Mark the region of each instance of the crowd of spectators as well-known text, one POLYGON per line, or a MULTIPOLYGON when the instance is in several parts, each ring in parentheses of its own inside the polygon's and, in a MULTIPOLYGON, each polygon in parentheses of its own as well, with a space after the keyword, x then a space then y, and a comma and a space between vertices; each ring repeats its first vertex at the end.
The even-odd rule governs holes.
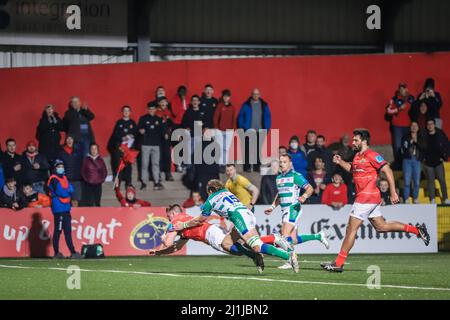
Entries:
MULTIPOLYGON (((226 173, 227 178, 226 185, 248 208, 257 203, 271 203, 276 194, 275 178, 278 172, 278 160, 272 161, 268 174, 263 175, 259 189, 242 175, 238 174, 229 157, 233 136, 227 129, 255 130, 271 128, 271 114, 269 103, 262 98, 260 90, 256 88, 252 90, 249 97, 239 106, 233 102, 232 93, 228 88, 222 91, 220 98, 216 98, 213 85, 206 84, 201 94, 192 94, 189 99, 187 86, 179 86, 174 97, 168 98, 164 86, 156 87, 154 99, 147 104, 147 112, 134 120, 132 108, 126 105, 122 107, 122 117, 116 121, 106 148, 109 152, 117 199, 122 206, 150 206, 149 202, 136 198, 136 189, 132 184, 132 163, 122 163, 124 145, 139 152, 136 160, 141 190, 147 189, 147 184, 153 181, 153 190, 158 191, 164 189, 163 181, 173 181, 172 145, 171 134, 176 129, 185 129, 190 137, 188 156, 192 158, 196 147, 206 149, 212 141, 205 141, 194 136, 197 126, 201 125, 201 134, 219 143, 221 152, 218 163, 203 162, 192 164, 176 163, 175 170, 184 173, 183 182, 191 191, 191 197, 184 202, 187 207, 198 206, 207 198, 205 186, 210 179, 218 179, 221 173, 226 173), (120 191, 123 183, 125 188, 125 195, 120 191)), ((49 206, 48 189, 47 183, 55 161, 62 161, 67 179, 74 188, 70 201, 73 206, 101 206, 102 186, 108 176, 106 164, 100 154, 100 146, 96 143, 92 123, 95 119, 95 113, 78 97, 71 97, 62 118, 52 105, 45 106, 36 129, 35 140, 30 140, 22 154, 17 153, 15 139, 8 138, 0 157, 0 206, 17 210, 26 207, 40 207, 49 206)), ((429 77, 425 82, 422 92, 415 98, 409 92, 406 83, 400 83, 394 95, 386 108, 385 118, 390 124, 394 157, 394 168, 402 170, 404 179, 403 200, 417 203, 422 171, 427 179, 427 188, 431 202, 435 202, 435 178, 439 180, 443 203, 449 204, 443 162, 447 160, 449 153, 448 139, 442 128, 440 113, 442 102, 441 94, 435 91, 435 81, 429 77)), ((312 204, 327 204, 337 209, 353 201, 355 191, 351 174, 334 165, 332 158, 337 153, 346 161, 351 161, 354 155, 349 135, 345 135, 338 141, 327 145, 326 137, 313 130, 307 130, 303 144, 299 136, 292 136, 287 147, 281 146, 278 154, 290 154, 294 169, 307 178, 315 192, 307 201, 312 204)), ((259 151, 255 164, 250 161, 250 139, 243 140, 244 150, 244 172, 260 172, 259 151)), ((379 185, 385 205, 390 203, 387 190, 387 184, 380 180, 379 185)), ((257 151, 261 141, 257 139, 257 151)))

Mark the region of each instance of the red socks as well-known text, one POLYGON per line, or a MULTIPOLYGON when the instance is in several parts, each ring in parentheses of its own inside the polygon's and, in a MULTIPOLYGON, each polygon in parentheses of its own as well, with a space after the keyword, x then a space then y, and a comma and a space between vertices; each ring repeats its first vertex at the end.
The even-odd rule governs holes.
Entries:
POLYGON ((275 236, 271 234, 271 235, 264 236, 260 237, 261 241, 266 244, 273 244, 275 240, 275 236))
POLYGON ((347 253, 345 251, 341 250, 337 257, 335 261, 335 263, 338 267, 342 267, 340 266, 344 265, 345 261, 347 257, 347 253))
POLYGON ((412 233, 416 235, 416 237, 419 233, 418 230, 415 226, 407 224, 405 224, 403 230, 408 233, 412 233))

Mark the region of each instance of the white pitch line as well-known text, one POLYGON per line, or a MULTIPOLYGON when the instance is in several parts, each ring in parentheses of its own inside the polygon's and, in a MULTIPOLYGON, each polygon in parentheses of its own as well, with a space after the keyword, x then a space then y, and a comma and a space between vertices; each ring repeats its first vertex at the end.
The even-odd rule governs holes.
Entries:
MULTIPOLYGON (((162 273, 138 271, 116 270, 110 270, 80 269, 80 271, 87 272, 114 273, 144 275, 163 276, 176 277, 199 278, 229 279, 232 280, 250 280, 268 282, 274 282, 298 284, 344 286, 363 287, 367 288, 367 284, 331 282, 311 281, 296 280, 274 279, 255 277, 227 276, 197 275, 184 274, 162 273)), ((450 288, 426 287, 409 286, 391 285, 380 285, 381 288, 405 289, 410 290, 450 291, 450 288)), ((32 267, 8 265, 0 265, 0 268, 13 269, 23 269, 46 270, 67 271, 67 268, 59 268, 51 267, 47 268, 43 267, 32 267)))

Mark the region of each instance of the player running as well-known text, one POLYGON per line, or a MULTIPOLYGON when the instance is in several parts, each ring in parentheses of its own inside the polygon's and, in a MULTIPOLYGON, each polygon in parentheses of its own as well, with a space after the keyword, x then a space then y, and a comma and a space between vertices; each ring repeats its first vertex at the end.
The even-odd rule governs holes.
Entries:
POLYGON ((227 190, 219 180, 213 179, 208 182, 207 187, 208 198, 202 208, 202 215, 209 216, 213 212, 229 220, 234 224, 234 228, 245 242, 251 247, 253 251, 278 257, 288 261, 296 274, 299 270, 298 261, 294 251, 288 252, 280 248, 262 242, 256 229, 256 219, 253 213, 245 206, 241 203, 237 197, 227 190))
POLYGON ((367 217, 377 232, 402 232, 412 233, 421 238, 427 247, 430 241, 430 237, 427 231, 425 224, 415 226, 394 221, 386 221, 380 211, 381 198, 379 189, 377 187, 377 178, 379 170, 384 173, 389 184, 390 190, 390 198, 393 204, 398 203, 399 198, 396 192, 395 183, 393 173, 388 164, 381 155, 369 148, 370 140, 370 135, 368 130, 364 129, 357 129, 354 131, 353 144, 354 148, 357 152, 352 163, 345 162, 339 155, 334 155, 333 162, 339 165, 348 172, 352 171, 354 180, 356 187, 356 198, 352 208, 347 226, 346 233, 340 252, 334 262, 321 263, 321 267, 325 270, 335 272, 343 272, 343 266, 346 259, 355 242, 357 232, 366 217, 367 217))
POLYGON ((262 273, 264 269, 264 263, 262 255, 246 248, 240 243, 236 241, 239 239, 233 239, 231 234, 218 225, 206 222, 206 216, 194 217, 183 212, 180 206, 176 204, 166 208, 167 216, 170 222, 165 234, 162 237, 162 245, 156 250, 150 250, 149 254, 162 255, 169 254, 182 249, 189 240, 200 241, 221 252, 240 256, 245 255, 253 260, 259 272, 262 273), (181 236, 180 240, 176 240, 177 235, 181 236))
MULTIPOLYGON (((326 234, 322 231, 316 234, 298 235, 298 229, 300 218, 303 212, 301 205, 311 196, 314 191, 312 187, 304 177, 303 175, 295 171, 292 167, 292 161, 290 155, 280 155, 280 167, 281 173, 277 176, 276 181, 278 192, 272 204, 272 206, 264 211, 266 215, 270 215, 279 204, 282 212, 282 221, 281 236, 277 234, 260 237, 264 243, 274 243, 288 251, 294 250, 294 245, 313 240, 319 240, 328 250, 329 246, 326 234), (306 191, 300 196, 301 189, 306 191), (283 241, 279 237, 283 237, 287 241, 283 241), (282 245, 286 243, 287 247, 282 245)), ((290 267, 287 263, 279 267, 281 269, 286 269, 290 267)))

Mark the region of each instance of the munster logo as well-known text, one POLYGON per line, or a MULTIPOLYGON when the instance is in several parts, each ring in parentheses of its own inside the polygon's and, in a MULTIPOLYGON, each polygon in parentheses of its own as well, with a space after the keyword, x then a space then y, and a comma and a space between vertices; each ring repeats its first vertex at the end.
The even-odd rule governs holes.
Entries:
POLYGON ((167 229, 169 222, 166 218, 158 217, 153 216, 153 214, 149 214, 147 219, 139 223, 132 231, 130 237, 130 242, 132 246, 136 249, 141 250, 148 250, 153 249, 157 247, 161 244, 161 237, 167 229))

